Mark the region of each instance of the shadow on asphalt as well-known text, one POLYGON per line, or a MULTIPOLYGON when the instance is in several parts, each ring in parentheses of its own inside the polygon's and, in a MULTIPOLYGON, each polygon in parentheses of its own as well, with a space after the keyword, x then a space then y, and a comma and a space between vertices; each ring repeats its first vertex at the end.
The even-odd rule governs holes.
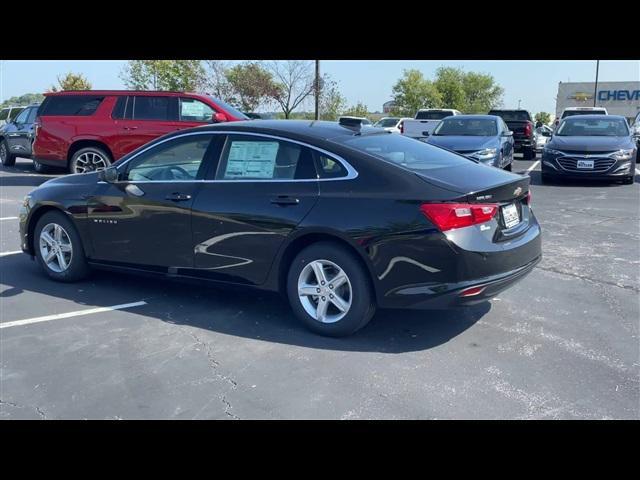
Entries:
POLYGON ((72 284, 59 283, 48 279, 35 262, 25 255, 18 254, 0 258, 0 281, 4 288, 0 296, 5 303, 15 296, 20 303, 10 307, 19 318, 7 318, 5 305, 5 321, 9 321, 62 312, 34 312, 30 307, 37 298, 29 293, 35 293, 77 302, 78 307, 70 306, 67 311, 79 310, 89 307, 109 306, 145 299, 149 305, 127 310, 132 314, 158 319, 173 324, 189 326, 233 336, 312 348, 347 351, 398 353, 424 350, 444 344, 472 326, 491 310, 489 301, 474 306, 447 310, 379 310, 372 320, 364 329, 349 337, 337 339, 319 336, 308 331, 293 315, 286 301, 276 294, 246 289, 232 289, 102 271, 95 271, 88 280, 72 284))

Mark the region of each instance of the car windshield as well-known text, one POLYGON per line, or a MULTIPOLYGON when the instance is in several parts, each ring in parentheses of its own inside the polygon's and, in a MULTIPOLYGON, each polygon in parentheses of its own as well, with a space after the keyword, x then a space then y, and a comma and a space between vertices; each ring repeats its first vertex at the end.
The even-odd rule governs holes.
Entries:
POLYGON ((251 118, 246 115, 240 111, 236 109, 224 102, 212 96, 209 96, 214 102, 215 103, 223 108, 235 116, 241 119, 249 120, 251 118))
POLYGON ((614 118, 591 119, 576 117, 563 120, 556 133, 559 136, 629 136, 629 131, 625 120, 614 118))
POLYGON ((505 122, 518 121, 529 121, 530 117, 527 111, 491 111, 488 115, 496 115, 501 117, 505 122))
POLYGON ((399 119, 397 118, 384 118, 376 122, 374 126, 384 128, 393 127, 397 124, 399 119))
POLYGON ((571 116, 584 115, 605 114, 607 113, 603 110, 570 110, 564 112, 562 118, 570 117, 571 116))
POLYGON ((435 129, 432 135, 441 136, 493 136, 497 135, 497 128, 495 120, 485 119, 458 119, 458 117, 452 117, 442 121, 435 129))
POLYGON ((453 115, 453 113, 448 111, 419 111, 416 115, 415 119, 422 120, 439 120, 453 115))
POLYGON ((381 134, 350 137, 343 142, 350 147, 417 172, 466 164, 472 160, 432 145, 401 135, 386 134, 381 134))

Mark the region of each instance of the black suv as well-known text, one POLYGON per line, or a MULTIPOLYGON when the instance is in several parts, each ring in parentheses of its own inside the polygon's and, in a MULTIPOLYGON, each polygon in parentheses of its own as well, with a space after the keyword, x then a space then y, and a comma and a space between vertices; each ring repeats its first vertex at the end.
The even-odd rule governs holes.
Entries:
MULTIPOLYGON (((34 138, 34 124, 39 105, 38 103, 25 108, 12 120, 0 127, 0 160, 3 166, 13 166, 17 157, 28 158, 32 158, 32 146, 34 138)), ((38 165, 34 161, 34 167, 39 171, 38 165)))
POLYGON ((513 133, 514 143, 514 151, 523 153, 524 160, 530 160, 536 157, 535 149, 536 147, 533 118, 529 112, 525 110, 520 110, 516 109, 512 110, 493 109, 487 114, 501 117, 513 133))

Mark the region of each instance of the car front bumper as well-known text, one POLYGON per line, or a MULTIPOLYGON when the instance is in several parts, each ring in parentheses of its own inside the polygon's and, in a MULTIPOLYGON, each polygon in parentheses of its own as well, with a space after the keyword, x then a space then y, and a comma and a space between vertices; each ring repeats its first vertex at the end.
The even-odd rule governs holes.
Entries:
POLYGON ((578 169, 564 167, 558 160, 558 157, 543 154, 541 161, 541 170, 544 175, 576 179, 619 179, 634 175, 635 163, 633 158, 625 160, 616 160, 607 168, 603 170, 578 169))

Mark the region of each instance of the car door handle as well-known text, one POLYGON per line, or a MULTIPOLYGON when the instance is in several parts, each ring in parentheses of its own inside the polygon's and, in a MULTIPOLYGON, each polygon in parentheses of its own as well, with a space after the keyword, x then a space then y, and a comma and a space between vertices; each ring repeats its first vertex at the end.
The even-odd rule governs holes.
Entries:
POLYGON ((271 198, 270 201, 272 204, 285 205, 296 205, 299 203, 299 199, 297 198, 292 197, 288 196, 276 196, 278 197, 271 198))
POLYGON ((139 127, 135 126, 131 126, 133 127, 123 127, 125 131, 126 130, 135 130, 139 127))
POLYGON ((191 195, 175 192, 170 194, 165 197, 167 200, 176 201, 186 201, 191 199, 191 195))

